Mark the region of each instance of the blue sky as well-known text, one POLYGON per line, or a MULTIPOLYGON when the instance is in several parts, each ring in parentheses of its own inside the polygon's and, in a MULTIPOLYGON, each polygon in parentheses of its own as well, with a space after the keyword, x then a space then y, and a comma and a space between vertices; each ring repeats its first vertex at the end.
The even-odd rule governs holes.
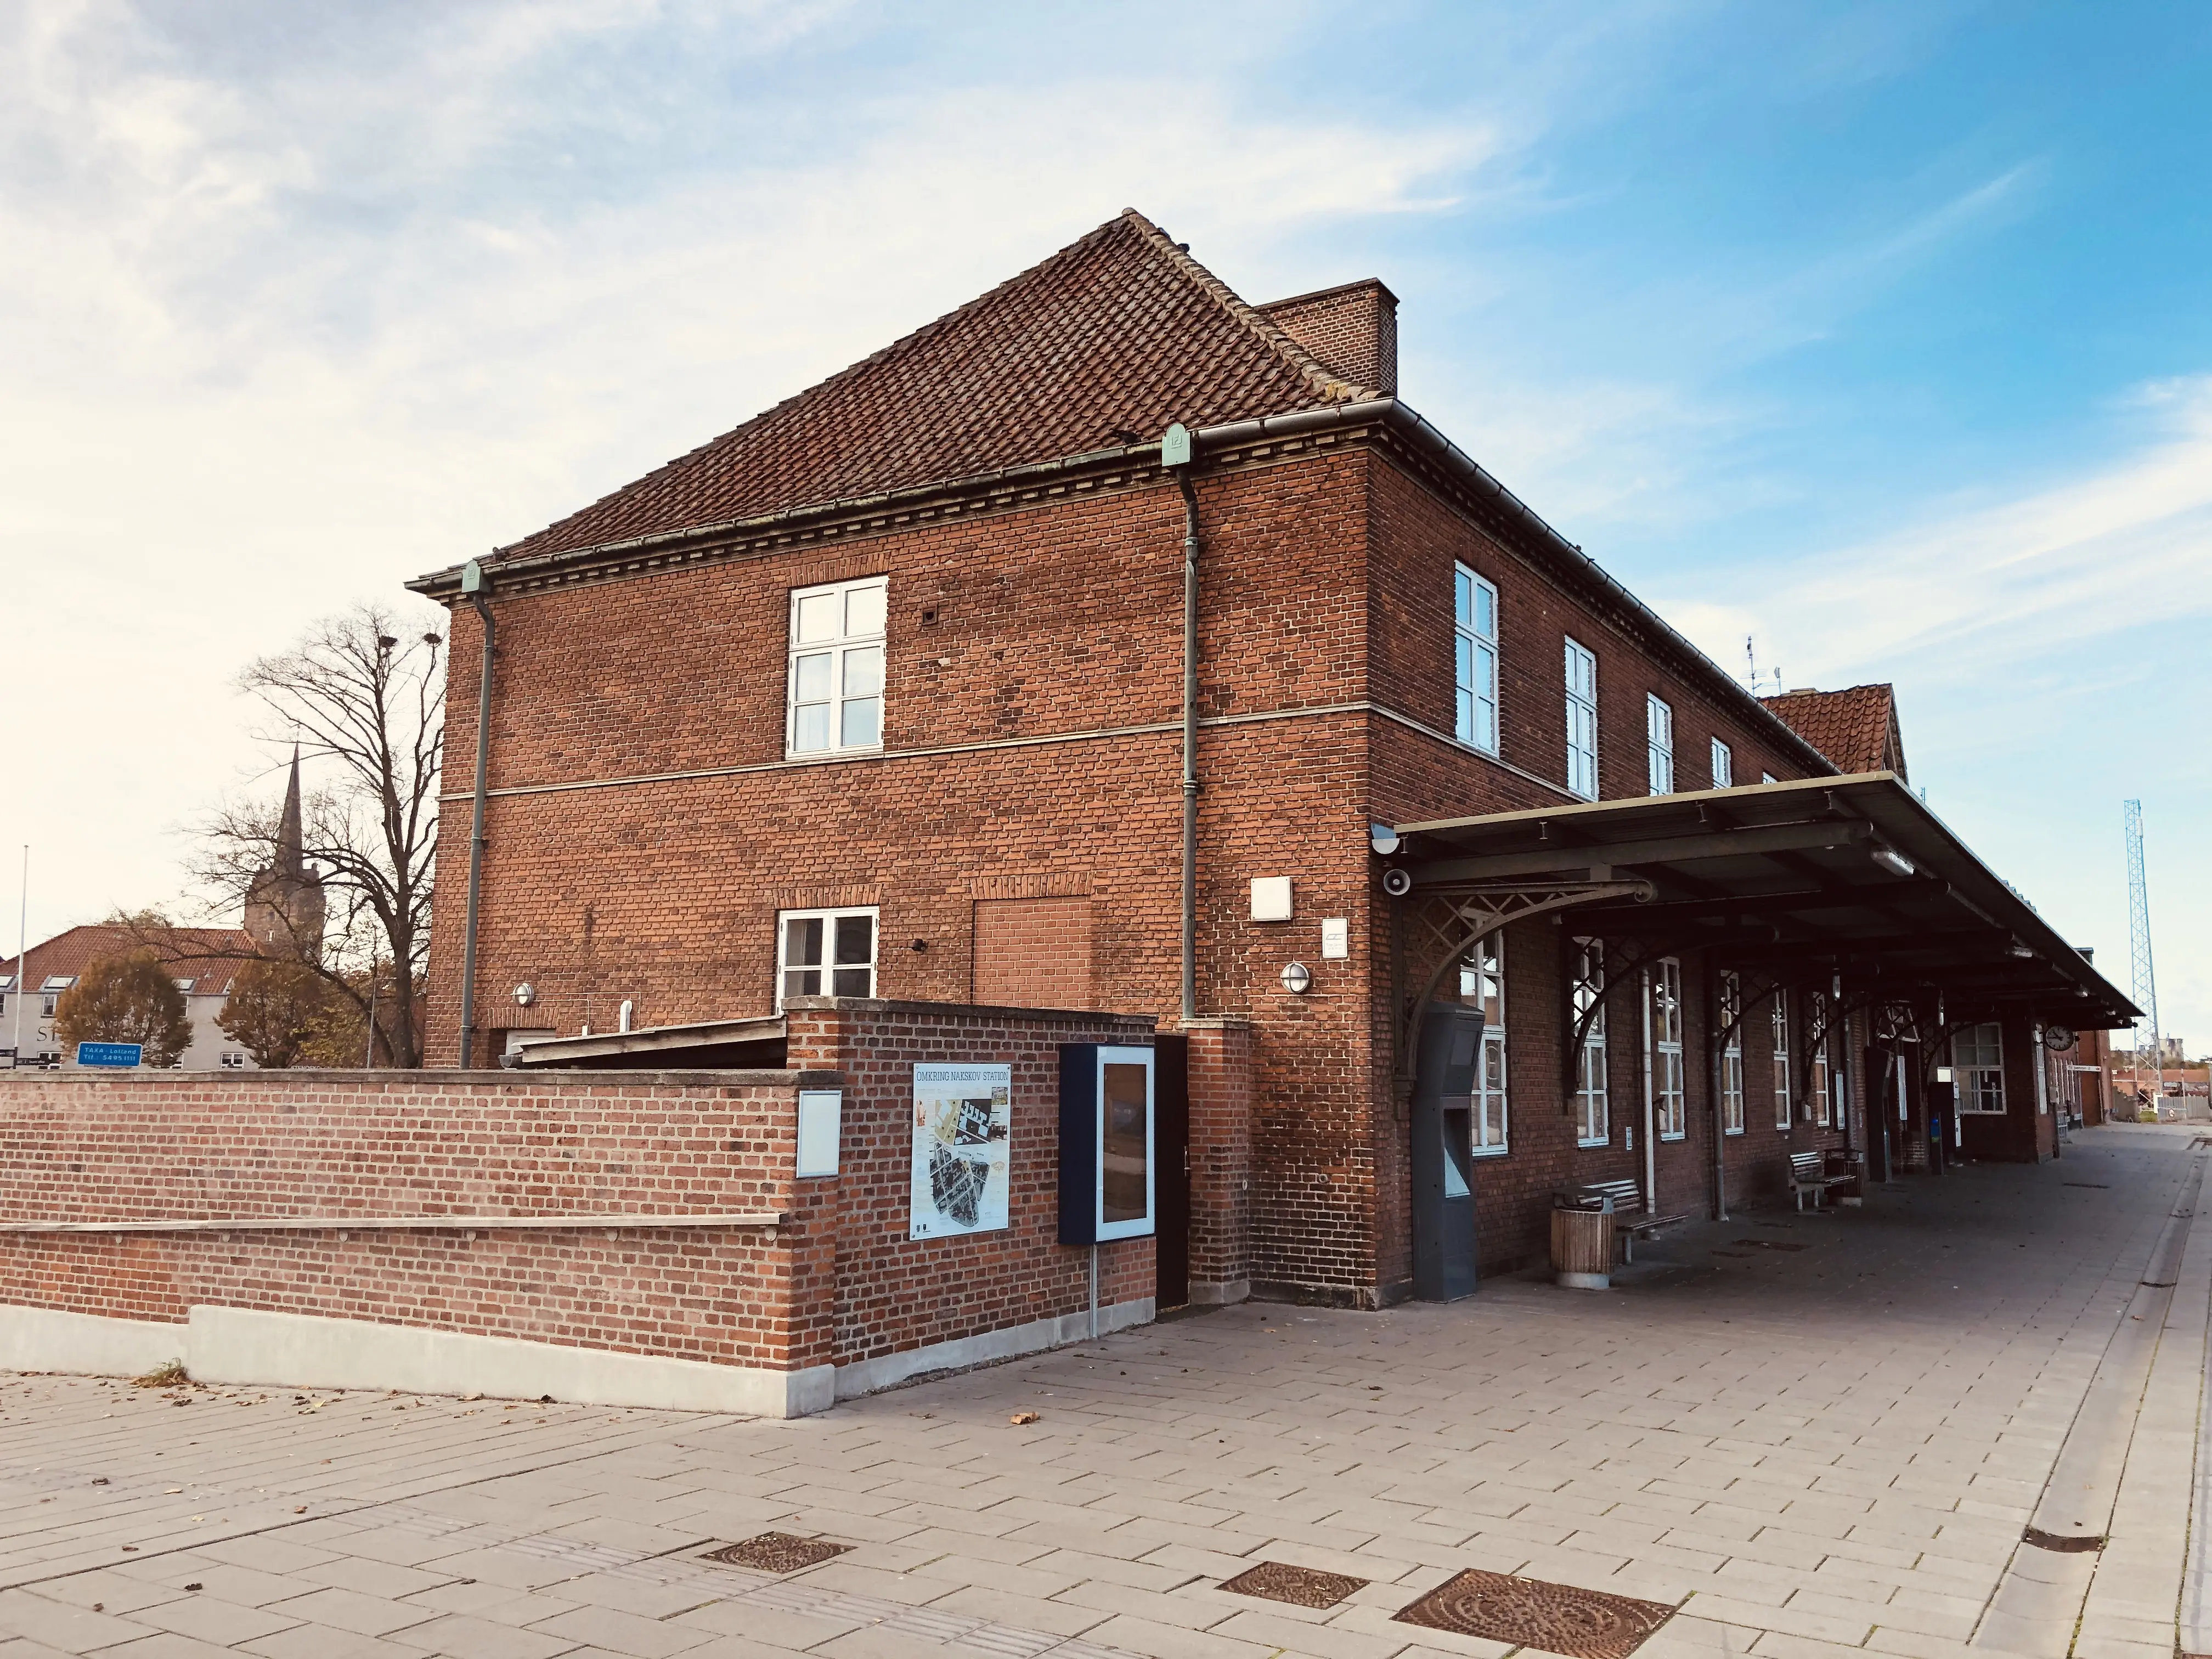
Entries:
POLYGON ((1402 296, 1404 396, 1732 669, 1748 633, 1788 685, 1896 682, 1915 781, 1954 827, 2124 984, 2128 949, 2119 802, 2145 800, 2166 1026, 2212 1048, 2212 884, 2197 867, 2212 805, 2212 311, 2203 301, 2212 245, 2212 9, 2190 5, 1085 6, 684 5, 589 0, 333 7, 16 0, 0 23, 0 535, 18 719, 0 793, 0 839, 33 844, 33 931, 179 896, 185 824, 220 797, 270 787, 231 675, 317 615, 531 530, 977 293, 1129 204, 1144 209, 1253 300, 1378 274, 1402 296))

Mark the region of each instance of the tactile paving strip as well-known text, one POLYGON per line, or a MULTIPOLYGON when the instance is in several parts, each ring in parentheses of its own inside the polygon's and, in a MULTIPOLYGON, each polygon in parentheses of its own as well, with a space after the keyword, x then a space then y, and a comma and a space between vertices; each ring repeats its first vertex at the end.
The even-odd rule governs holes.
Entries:
POLYGON ((817 1538, 803 1538, 773 1531, 704 1553, 705 1559, 776 1574, 792 1573, 848 1552, 851 1547, 817 1538))
POLYGON ((1371 1581, 1267 1560, 1221 1583, 1220 1589, 1316 1609, 1332 1607, 1371 1581))
POLYGON ((1531 1647, 1572 1659, 1626 1659, 1673 1614, 1674 1607, 1530 1579, 1469 1569, 1394 1615, 1400 1621, 1485 1639, 1531 1647))

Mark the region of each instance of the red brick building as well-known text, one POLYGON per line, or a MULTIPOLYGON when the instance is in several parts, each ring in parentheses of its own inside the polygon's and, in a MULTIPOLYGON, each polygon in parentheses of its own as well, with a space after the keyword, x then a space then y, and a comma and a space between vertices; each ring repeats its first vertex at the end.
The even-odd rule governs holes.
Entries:
POLYGON ((773 1016, 787 995, 1018 1005, 1149 1015, 1189 1040, 1189 1296, 1215 1301, 1255 1291, 1373 1305, 1407 1295, 1415 1273, 1414 1055, 1431 998, 1484 1007, 1488 1023, 1450 1155, 1471 1178, 1486 1270, 1539 1253, 1553 1190, 1619 1180, 1661 1215, 1782 1192, 1792 1152, 1871 1159, 1876 1176, 1929 1161, 1929 1085, 1954 1034, 1970 1035, 1975 1113, 1938 1121, 1960 1152, 2033 1158, 2056 1146, 2027 1056, 2043 1023, 2124 1020, 2126 1003, 1909 795, 1887 687, 1761 704, 1396 397, 1395 296, 1372 280, 1253 307, 1133 211, 954 313, 481 563, 482 591, 450 569, 413 584, 454 611, 442 870, 455 897, 468 857, 483 614, 494 619, 473 1006, 463 1007, 465 934, 448 901, 432 957, 433 1065, 483 1062, 524 1033, 635 1032, 773 1016), (1194 670, 1195 853, 1188 950, 1182 915, 1186 617, 1194 670))

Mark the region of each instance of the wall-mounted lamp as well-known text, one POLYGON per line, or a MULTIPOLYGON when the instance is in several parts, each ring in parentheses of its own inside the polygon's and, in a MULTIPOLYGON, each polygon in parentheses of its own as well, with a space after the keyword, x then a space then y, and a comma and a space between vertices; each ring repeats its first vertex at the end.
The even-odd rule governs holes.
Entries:
POLYGON ((1279 981, 1285 991, 1292 994, 1302 995, 1310 990, 1312 983, 1311 971, 1303 963, 1294 961, 1285 965, 1280 972, 1279 981))
POLYGON ((1393 827, 1381 823, 1371 823, 1370 831, 1370 845, 1374 852, 1379 856, 1388 857, 1396 853, 1402 844, 1402 839, 1393 827))
POLYGON ((534 985, 529 982, 524 982, 515 986, 513 993, 514 1000, 519 1006, 526 1007, 532 1006, 538 998, 534 985))
POLYGON ((2015 939, 2009 947, 2008 953, 2011 957, 2020 959, 2032 959, 2037 955, 2033 948, 2015 939))

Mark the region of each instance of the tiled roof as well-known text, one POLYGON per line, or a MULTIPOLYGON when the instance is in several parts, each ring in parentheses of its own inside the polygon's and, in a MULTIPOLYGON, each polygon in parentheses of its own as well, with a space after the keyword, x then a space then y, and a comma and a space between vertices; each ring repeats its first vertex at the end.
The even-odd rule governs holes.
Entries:
MULTIPOLYGON (((213 994, 223 992, 240 967, 259 956, 251 935, 240 928, 179 927, 145 933, 119 925, 80 925, 29 949, 29 969, 22 981, 35 992, 51 977, 76 977, 93 963, 152 944, 173 966, 173 978, 194 980, 191 994, 213 994)), ((15 974, 18 963, 12 953, 0 963, 0 974, 15 974)))
POLYGON ((1333 374, 1133 209, 1007 283, 720 437, 507 549, 502 556, 556 552, 960 479, 1155 438, 1174 420, 1194 428, 1382 395, 1333 374))
POLYGON ((1892 685, 1876 683, 1834 691, 1798 690, 1761 699, 1764 705, 1845 774, 1888 769, 1905 776, 1905 769, 1892 685))

